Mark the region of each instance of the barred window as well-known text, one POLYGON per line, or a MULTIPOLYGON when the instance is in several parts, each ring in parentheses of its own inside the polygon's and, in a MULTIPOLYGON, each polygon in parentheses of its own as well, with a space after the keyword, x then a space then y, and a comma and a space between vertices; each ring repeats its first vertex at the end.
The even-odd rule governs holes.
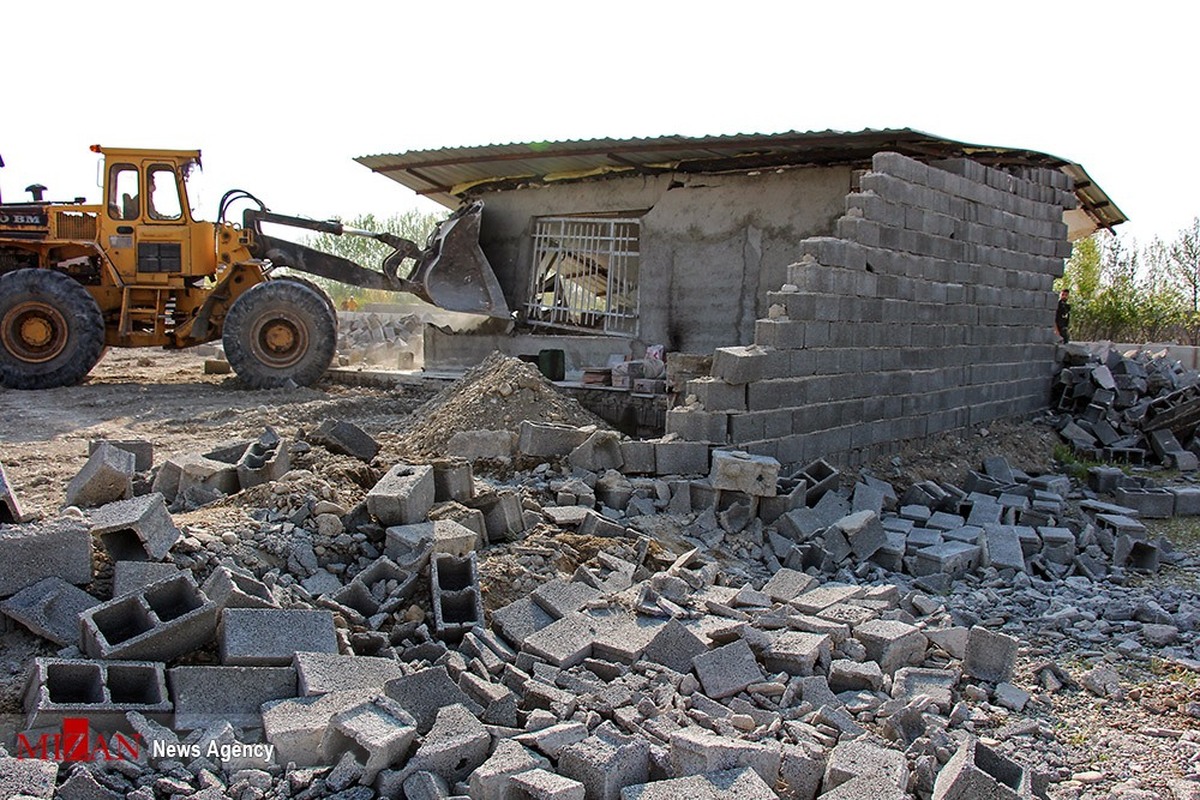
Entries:
POLYGON ((546 217, 535 220, 531 292, 526 308, 527 319, 532 325, 635 337, 637 332, 640 220, 628 217, 546 217))

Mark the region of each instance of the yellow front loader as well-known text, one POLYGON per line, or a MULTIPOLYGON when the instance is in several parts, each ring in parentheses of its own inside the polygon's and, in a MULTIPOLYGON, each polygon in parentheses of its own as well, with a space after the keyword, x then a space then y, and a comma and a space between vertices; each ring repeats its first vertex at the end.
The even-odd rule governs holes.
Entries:
POLYGON ((162 346, 175 349, 222 339, 228 359, 242 381, 255 388, 312 384, 324 374, 335 352, 337 328, 336 312, 327 295, 312 282, 292 275, 274 276, 281 267, 362 287, 411 293, 448 310, 508 317, 508 309, 498 282, 477 242, 482 204, 467 205, 441 224, 424 247, 392 235, 348 228, 335 221, 317 221, 275 214, 246 191, 230 191, 221 200, 217 223, 193 220, 187 194, 187 177, 200 163, 200 151, 125 149, 92 146, 103 158, 103 204, 43 201, 44 186, 31 186, 32 202, 0 203, 0 385, 21 390, 78 384, 94 366, 106 347, 162 346), (262 232, 263 222, 335 234, 368 236, 393 247, 378 271, 262 232), (226 211, 237 201, 250 201, 240 225, 225 220, 226 211), (401 274, 405 260, 413 262, 406 275, 401 274))

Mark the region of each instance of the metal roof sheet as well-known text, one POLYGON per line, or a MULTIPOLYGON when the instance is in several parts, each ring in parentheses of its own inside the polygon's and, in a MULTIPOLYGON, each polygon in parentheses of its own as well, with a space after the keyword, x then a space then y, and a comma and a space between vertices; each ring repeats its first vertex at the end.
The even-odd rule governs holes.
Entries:
POLYGON ((521 184, 586 179, 617 173, 650 174, 661 172, 715 172, 799 166, 849 165, 867 167, 874 153, 887 150, 924 160, 964 157, 992 166, 1027 166, 1060 169, 1076 180, 1076 194, 1084 211, 1099 227, 1112 228, 1128 219, 1078 163, 1037 151, 965 143, 906 128, 847 132, 833 130, 766 134, 754 133, 694 137, 673 135, 648 138, 578 140, 497 144, 361 156, 357 162, 449 207, 456 207, 467 193, 510 188, 521 184))

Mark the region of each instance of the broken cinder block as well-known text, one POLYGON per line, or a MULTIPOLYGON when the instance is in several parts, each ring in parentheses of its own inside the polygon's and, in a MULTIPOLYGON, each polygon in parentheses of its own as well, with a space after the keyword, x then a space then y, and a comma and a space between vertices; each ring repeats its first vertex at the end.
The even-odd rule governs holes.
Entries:
POLYGON ((779 461, 769 456, 753 455, 742 451, 714 450, 711 455, 711 471, 709 477, 712 487, 717 490, 728 491, 738 491, 754 497, 772 497, 776 495, 780 468, 779 461))
POLYGON ((92 579, 93 544, 85 522, 71 517, 64 517, 59 519, 37 524, 7 525, 0 528, 0 597, 13 594, 46 578, 56 576, 70 583, 80 585, 90 583, 92 579))
POLYGON ((0 604, 0 611, 23 625, 38 635, 62 646, 75 645, 79 643, 79 614, 101 603, 96 598, 56 576, 52 576, 22 590, 0 604))
POLYGON ((483 623, 483 608, 475 553, 471 552, 465 558, 443 553, 435 553, 431 559, 431 589, 435 628, 439 636, 457 641, 471 628, 483 623))
POLYGON ((81 507, 94 507, 132 497, 132 477, 135 472, 136 459, 133 454, 105 442, 99 445, 89 458, 82 470, 68 483, 65 494, 66 504, 81 507))
POLYGON ((154 493, 106 504, 91 514, 92 528, 90 533, 98 538, 113 561, 159 561, 165 558, 181 535, 169 512, 163 494, 154 493))
POLYGON ((347 422, 327 419, 307 438, 310 442, 321 445, 333 453, 351 456, 367 463, 371 462, 379 452, 379 445, 372 437, 356 425, 347 422))

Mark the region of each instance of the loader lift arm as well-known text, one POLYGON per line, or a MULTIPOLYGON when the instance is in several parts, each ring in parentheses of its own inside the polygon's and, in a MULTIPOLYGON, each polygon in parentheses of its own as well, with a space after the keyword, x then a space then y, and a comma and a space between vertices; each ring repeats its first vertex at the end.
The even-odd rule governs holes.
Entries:
POLYGON ((251 251, 254 256, 291 269, 363 288, 410 293, 444 309, 507 318, 509 310, 500 286, 478 243, 482 203, 466 205, 439 225, 424 248, 409 240, 384 232, 372 232, 346 226, 337 221, 320 221, 278 214, 262 208, 244 210, 242 227, 252 233, 251 251), (275 224, 336 235, 364 236, 394 248, 383 260, 380 270, 371 270, 344 258, 263 233, 262 223, 275 224), (407 277, 400 274, 402 262, 409 259, 415 262, 407 277))

